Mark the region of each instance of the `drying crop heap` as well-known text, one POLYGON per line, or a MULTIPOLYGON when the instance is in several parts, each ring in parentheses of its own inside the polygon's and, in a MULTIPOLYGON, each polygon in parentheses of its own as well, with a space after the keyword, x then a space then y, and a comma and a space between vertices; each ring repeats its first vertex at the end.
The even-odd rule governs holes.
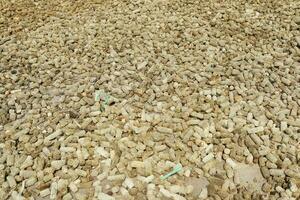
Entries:
POLYGON ((275 199, 289 200, 299 198, 300 194, 300 33, 300 0, 282 0, 274 1, 264 0, 242 1, 151 0, 131 1, 127 0, 47 1, 16 0, 12 2, 1 0, 0 5, 0 197, 15 199, 99 199, 103 200, 142 199, 275 199), (104 101, 99 92, 95 101, 96 90, 106 95, 104 101))

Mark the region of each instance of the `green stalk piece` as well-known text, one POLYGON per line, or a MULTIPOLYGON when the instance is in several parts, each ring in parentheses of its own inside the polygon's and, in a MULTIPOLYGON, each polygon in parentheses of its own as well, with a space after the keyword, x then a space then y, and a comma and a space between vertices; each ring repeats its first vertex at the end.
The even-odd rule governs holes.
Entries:
POLYGON ((100 94, 101 94, 99 90, 95 91, 95 100, 96 102, 100 101, 100 94))
POLYGON ((172 171, 165 175, 161 177, 161 180, 164 180, 173 175, 177 173, 182 170, 182 168, 181 164, 177 164, 173 169, 172 171))
POLYGON ((104 101, 100 107, 100 111, 102 112, 106 111, 105 110, 106 105, 108 105, 110 97, 109 95, 106 95, 104 101))

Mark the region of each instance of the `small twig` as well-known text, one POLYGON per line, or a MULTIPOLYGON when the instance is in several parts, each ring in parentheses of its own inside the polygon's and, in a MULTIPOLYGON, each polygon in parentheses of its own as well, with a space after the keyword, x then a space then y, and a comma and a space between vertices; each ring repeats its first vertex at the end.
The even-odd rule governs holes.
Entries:
POLYGON ((80 124, 74 119, 75 124, 80 128, 82 128, 80 124))

